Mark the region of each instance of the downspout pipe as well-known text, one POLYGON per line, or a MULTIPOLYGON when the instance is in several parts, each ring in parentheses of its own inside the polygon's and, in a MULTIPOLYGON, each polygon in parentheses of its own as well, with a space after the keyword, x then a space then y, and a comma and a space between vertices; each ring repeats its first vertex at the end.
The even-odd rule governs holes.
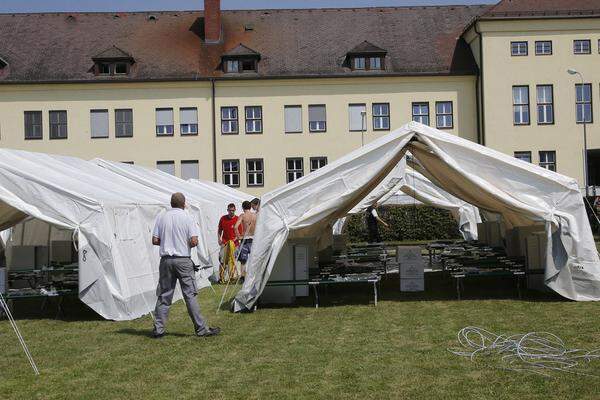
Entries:
MULTIPOLYGON (((478 23, 475 21, 474 26, 475 33, 479 36, 479 57, 480 63, 479 68, 479 72, 477 76, 477 83, 480 85, 479 98, 481 108, 480 113, 480 123, 479 144, 486 146, 485 127, 485 121, 484 80, 484 70, 483 47, 483 40, 482 33, 478 29, 478 23)), ((478 108, 478 114, 479 112, 479 106, 478 108)))
POLYGON ((216 133, 216 118, 215 95, 216 91, 215 84, 215 79, 211 77, 211 100, 212 122, 212 142, 213 164, 213 181, 217 183, 217 154, 216 133))

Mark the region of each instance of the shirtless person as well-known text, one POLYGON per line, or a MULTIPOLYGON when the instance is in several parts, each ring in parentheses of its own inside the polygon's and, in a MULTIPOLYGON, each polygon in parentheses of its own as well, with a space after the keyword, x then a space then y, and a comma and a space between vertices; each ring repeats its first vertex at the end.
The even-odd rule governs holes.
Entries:
POLYGON ((257 214, 251 211, 252 207, 250 201, 244 201, 242 204, 243 213, 239 217, 235 225, 234 230, 236 232, 237 238, 240 242, 240 247, 238 260, 241 262, 241 273, 242 279, 246 274, 245 265, 250 255, 256 223, 257 214), (243 231, 243 235, 239 233, 243 231), (241 224, 242 229, 239 228, 241 224))

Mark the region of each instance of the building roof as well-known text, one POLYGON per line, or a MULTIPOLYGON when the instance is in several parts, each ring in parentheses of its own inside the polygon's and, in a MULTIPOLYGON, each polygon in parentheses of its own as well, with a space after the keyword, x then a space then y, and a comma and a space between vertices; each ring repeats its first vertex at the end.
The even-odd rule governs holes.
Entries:
POLYGON ((492 7, 485 13, 481 17, 481 19, 511 19, 520 18, 524 19, 533 18, 568 18, 595 17, 600 16, 600 0, 501 0, 499 3, 492 7))
POLYGON ((237 46, 230 50, 223 53, 223 56, 228 57, 260 57, 260 53, 259 53, 254 50, 247 47, 240 43, 237 46))
POLYGON ((383 54, 387 53, 387 51, 367 41, 363 41, 362 43, 356 46, 349 51, 348 50, 348 54, 383 54))
MULTIPOLYGON (((380 8, 222 11, 224 44, 206 45, 202 39, 203 15, 202 11, 95 13, 0 14, 0 55, 11 67, 9 73, 0 76, 0 82, 64 82, 121 80, 190 80, 227 77, 218 67, 224 53, 241 43, 261 55, 259 71, 253 78, 345 76, 357 75, 343 64, 348 51, 366 40, 386 50, 386 70, 373 73, 379 75, 467 75, 476 73, 476 64, 468 46, 460 36, 467 23, 488 9, 487 5, 467 6, 396 7, 380 8), (128 75, 115 77, 97 76, 90 72, 94 57, 112 46, 121 49, 136 60, 128 75)), ((361 77, 370 74, 361 71, 361 77)))
POLYGON ((119 48, 114 45, 104 50, 92 57, 93 60, 131 60, 133 59, 131 55, 119 48))

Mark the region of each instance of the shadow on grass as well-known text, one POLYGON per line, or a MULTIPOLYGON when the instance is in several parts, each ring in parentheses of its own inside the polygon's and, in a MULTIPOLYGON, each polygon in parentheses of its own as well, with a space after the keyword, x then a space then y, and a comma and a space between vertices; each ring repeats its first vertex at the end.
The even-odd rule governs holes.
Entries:
MULTIPOLYGON (((33 320, 55 320, 63 322, 100 321, 105 320, 98 314, 82 302, 76 297, 69 297, 62 298, 62 302, 59 308, 58 297, 49 297, 45 304, 43 299, 31 299, 27 298, 11 300, 11 310, 13 317, 17 320, 22 320, 26 319, 33 320)), ((3 315, 0 320, 7 318, 3 315)))
MULTIPOLYGON (((150 339, 154 339, 152 336, 152 331, 149 329, 141 329, 126 328, 116 331, 116 333, 129 335, 146 337, 150 339)), ((165 337, 169 336, 178 337, 186 337, 193 336, 192 334, 174 333, 166 332, 165 337)))

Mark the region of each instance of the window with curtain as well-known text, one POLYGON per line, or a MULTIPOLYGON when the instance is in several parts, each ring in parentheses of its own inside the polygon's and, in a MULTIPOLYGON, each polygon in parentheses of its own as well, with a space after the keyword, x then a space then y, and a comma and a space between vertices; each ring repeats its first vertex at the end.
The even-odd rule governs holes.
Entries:
POLYGON ((285 133, 302 133, 302 106, 298 105, 285 105, 284 108, 284 117, 285 133))
POLYGON ((173 108, 156 108, 156 134, 159 136, 169 136, 173 135, 174 131, 174 125, 173 108))
POLYGON ((366 104, 349 104, 348 108, 349 112, 349 131, 361 131, 366 130, 366 104))
POLYGON ((90 110, 90 114, 91 138, 109 138, 109 117, 108 110, 104 109, 105 110, 90 110))
POLYGON ((198 115, 196 107, 188 107, 184 108, 180 108, 180 131, 181 135, 196 135, 198 132, 198 115))
POLYGON ((326 131, 326 105, 309 105, 309 132, 322 132, 326 131))

